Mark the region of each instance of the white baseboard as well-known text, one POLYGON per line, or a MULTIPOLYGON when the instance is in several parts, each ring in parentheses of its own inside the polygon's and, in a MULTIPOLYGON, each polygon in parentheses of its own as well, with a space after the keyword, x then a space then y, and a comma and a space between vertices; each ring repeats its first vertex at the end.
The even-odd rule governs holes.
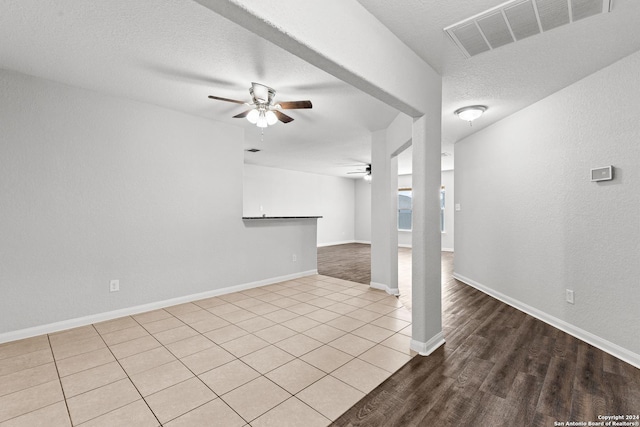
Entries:
POLYGON ((441 251, 444 252, 454 252, 454 249, 452 248, 442 248, 441 251))
POLYGON ((299 278, 318 274, 317 270, 310 270, 304 272, 296 273, 262 280, 189 295, 116 310, 47 324, 4 333, 0 334, 0 344, 3 343, 55 332, 87 325, 154 310, 180 304, 217 296, 254 288, 299 278))
POLYGON ((499 292, 492 289, 460 274, 454 272, 453 277, 458 280, 483 292, 515 308, 540 320, 569 334, 640 369, 640 355, 569 323, 499 292))
POLYGON ((410 345, 410 349, 417 352, 422 356, 428 356, 434 351, 438 348, 445 343, 443 332, 440 332, 426 342, 422 342, 412 339, 411 338, 410 345))
POLYGON ((365 244, 369 244, 370 246, 371 242, 372 241, 356 240, 355 240, 354 243, 365 244))
POLYGON ((395 295, 396 296, 400 294, 399 289, 397 288, 390 288, 388 285, 375 282, 370 282, 370 287, 374 289, 382 290, 391 295, 395 295))
POLYGON ((412 248, 412 245, 410 244, 398 244, 398 247, 405 248, 412 248))
POLYGON ((330 246, 341 245, 343 244, 358 243, 354 240, 346 240, 344 241, 329 242, 319 243, 318 242, 317 247, 325 247, 330 246))

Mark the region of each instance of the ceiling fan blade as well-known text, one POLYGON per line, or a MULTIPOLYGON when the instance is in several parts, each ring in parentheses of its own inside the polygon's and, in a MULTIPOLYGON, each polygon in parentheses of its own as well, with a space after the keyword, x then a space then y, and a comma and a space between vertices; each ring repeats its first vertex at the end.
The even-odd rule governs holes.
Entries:
POLYGON ((232 117, 235 118, 243 118, 247 116, 253 109, 252 109, 245 111, 234 116, 232 117))
POLYGON ((294 120, 294 119, 287 115, 279 111, 275 110, 273 110, 274 113, 278 119, 280 121, 284 123, 288 123, 294 120))
POLYGON ((355 172, 347 172, 347 174, 364 174, 368 172, 365 171, 359 171, 355 172))
POLYGON ((240 104, 245 104, 245 102, 243 101, 236 100, 220 97, 209 95, 208 98, 212 99, 217 100, 235 103, 240 104))
POLYGON ((305 101, 300 101, 280 102, 278 103, 281 109, 311 109, 312 105, 311 101, 307 100, 303 100, 305 101))

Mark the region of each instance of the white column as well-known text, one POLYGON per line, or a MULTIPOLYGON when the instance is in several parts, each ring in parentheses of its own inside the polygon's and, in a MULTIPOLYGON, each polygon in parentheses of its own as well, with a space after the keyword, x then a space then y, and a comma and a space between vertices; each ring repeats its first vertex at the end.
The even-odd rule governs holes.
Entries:
POLYGON ((380 289, 394 295, 398 295, 398 267, 396 214, 397 196, 397 158, 391 159, 389 151, 389 146, 386 136, 386 131, 379 131, 372 134, 371 227, 371 288, 380 289))
POLYGON ((441 318, 441 238, 439 226, 439 194, 441 182, 441 166, 440 115, 430 114, 414 120, 412 132, 413 150, 412 194, 413 198, 412 271, 412 333, 411 348, 422 355, 428 355, 444 343, 441 318))
MULTIPOLYGON (((398 187, 398 161, 397 156, 389 158, 389 174, 388 178, 389 186, 389 196, 387 201, 389 222, 388 223, 388 230, 390 234, 388 252, 388 256, 390 260, 390 275, 389 288, 387 292, 393 295, 399 295, 398 280, 398 228, 397 215, 398 197, 397 193, 398 187)), ((387 146, 390 148, 388 140, 387 146)))

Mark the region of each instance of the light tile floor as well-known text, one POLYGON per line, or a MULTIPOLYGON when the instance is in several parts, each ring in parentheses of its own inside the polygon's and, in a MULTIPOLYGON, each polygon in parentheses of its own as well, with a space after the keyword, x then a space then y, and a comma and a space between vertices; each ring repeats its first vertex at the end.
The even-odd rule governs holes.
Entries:
POLYGON ((0 345, 0 426, 160 426, 256 426, 325 426, 329 424, 408 361, 415 354, 409 350, 411 315, 396 298, 358 283, 317 275, 193 302, 69 330, 0 345))

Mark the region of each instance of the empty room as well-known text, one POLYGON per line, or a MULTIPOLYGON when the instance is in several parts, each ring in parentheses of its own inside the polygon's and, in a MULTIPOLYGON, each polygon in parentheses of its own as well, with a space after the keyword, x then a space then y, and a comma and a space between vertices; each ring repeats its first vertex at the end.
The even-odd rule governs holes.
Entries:
POLYGON ((87 1, 0 0, 0 426, 447 426, 640 426, 640 78, 640 2, 633 0, 529 0, 427 1, 335 0, 316 2, 247 0, 87 1))

